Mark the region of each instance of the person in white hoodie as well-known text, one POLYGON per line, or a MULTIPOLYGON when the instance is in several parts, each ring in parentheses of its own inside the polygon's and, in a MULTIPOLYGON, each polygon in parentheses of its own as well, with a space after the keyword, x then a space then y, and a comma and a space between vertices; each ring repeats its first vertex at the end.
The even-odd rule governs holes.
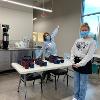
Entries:
POLYGON ((81 38, 76 40, 71 50, 71 60, 73 64, 72 67, 74 71, 74 95, 73 100, 85 100, 86 93, 88 80, 88 74, 91 74, 92 72, 92 65, 91 61, 93 57, 94 52, 95 54, 96 46, 96 41, 92 39, 94 38, 91 36, 93 36, 90 32, 90 28, 88 24, 87 23, 83 23, 80 28, 80 32, 81 38))

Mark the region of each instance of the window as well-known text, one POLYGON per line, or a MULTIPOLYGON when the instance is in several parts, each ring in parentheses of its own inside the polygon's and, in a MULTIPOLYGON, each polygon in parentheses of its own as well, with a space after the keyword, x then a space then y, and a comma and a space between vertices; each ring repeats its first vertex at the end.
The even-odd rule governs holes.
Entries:
POLYGON ((100 15, 100 0, 83 0, 84 2, 84 15, 89 14, 95 13, 99 12, 100 15))
POLYGON ((99 32, 100 34, 100 0, 81 0, 83 1, 82 4, 82 22, 87 22, 89 24, 91 31, 95 36, 95 38, 97 41, 97 43, 100 37, 99 34, 100 36, 99 32))

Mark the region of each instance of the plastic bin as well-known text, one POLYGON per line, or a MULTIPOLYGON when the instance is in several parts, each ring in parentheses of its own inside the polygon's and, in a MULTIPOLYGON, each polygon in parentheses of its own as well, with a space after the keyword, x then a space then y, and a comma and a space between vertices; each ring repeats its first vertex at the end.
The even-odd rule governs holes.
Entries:
POLYGON ((92 73, 97 73, 98 75, 98 65, 96 64, 92 64, 92 73))

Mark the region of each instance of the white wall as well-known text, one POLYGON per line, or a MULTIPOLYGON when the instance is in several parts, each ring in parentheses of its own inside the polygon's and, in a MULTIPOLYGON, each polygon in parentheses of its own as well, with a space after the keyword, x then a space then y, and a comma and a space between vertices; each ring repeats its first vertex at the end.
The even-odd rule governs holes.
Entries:
POLYGON ((53 13, 48 13, 46 17, 40 17, 41 13, 37 14, 38 15, 37 17, 38 19, 34 22, 33 27, 34 27, 34 31, 43 32, 47 32, 51 33, 54 28, 58 25, 60 25, 60 30, 58 35, 57 35, 55 40, 57 45, 58 50, 58 54, 63 56, 64 52, 69 52, 70 54, 70 50, 74 42, 79 36, 80 21, 81 9, 81 0, 54 0, 53 9, 53 13))
POLYGON ((6 8, 0 7, 0 23, 5 24, 6 24, 10 25, 9 36, 10 36, 10 40, 20 40, 24 38, 26 36, 32 37, 30 36, 32 36, 33 26, 32 19, 33 15, 32 11, 30 12, 25 12, 23 11, 10 9, 6 8))

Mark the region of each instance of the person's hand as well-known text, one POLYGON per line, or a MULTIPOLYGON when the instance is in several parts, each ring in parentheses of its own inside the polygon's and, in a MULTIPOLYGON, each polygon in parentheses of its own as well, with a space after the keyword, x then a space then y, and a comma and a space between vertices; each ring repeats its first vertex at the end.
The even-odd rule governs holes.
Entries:
POLYGON ((72 67, 73 67, 77 68, 81 66, 78 64, 73 64, 72 67))

